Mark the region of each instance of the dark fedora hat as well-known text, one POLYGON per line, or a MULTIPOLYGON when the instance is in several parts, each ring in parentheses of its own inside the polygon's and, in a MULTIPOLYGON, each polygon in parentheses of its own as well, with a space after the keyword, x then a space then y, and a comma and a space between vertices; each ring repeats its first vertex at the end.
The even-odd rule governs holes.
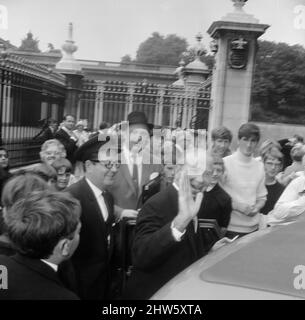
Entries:
POLYGON ((154 125, 150 123, 149 124, 146 116, 145 113, 144 113, 140 111, 134 111, 127 115, 127 120, 129 123, 129 125, 140 124, 142 124, 147 126, 149 130, 153 129, 154 125))
MULTIPOLYGON (((104 136, 103 135, 102 140, 100 134, 96 134, 93 136, 86 142, 79 147, 74 154, 74 158, 76 161, 80 161, 84 162, 87 160, 89 160, 95 161, 99 160, 98 154, 99 155, 100 148, 107 143, 108 143, 108 148, 115 150, 120 154, 121 150, 120 144, 115 143, 111 142, 111 136, 104 136)), ((116 138, 114 141, 117 142, 116 138)))

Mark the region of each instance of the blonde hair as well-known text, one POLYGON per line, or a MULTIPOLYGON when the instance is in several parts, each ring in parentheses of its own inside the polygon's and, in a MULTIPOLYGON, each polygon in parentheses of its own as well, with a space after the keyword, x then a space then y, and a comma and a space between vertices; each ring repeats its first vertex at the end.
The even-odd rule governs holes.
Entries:
POLYGON ((55 139, 51 139, 44 142, 41 147, 40 156, 41 160, 43 160, 44 154, 47 149, 51 146, 55 145, 61 153, 61 158, 65 158, 66 156, 66 151, 64 146, 59 140, 55 139))

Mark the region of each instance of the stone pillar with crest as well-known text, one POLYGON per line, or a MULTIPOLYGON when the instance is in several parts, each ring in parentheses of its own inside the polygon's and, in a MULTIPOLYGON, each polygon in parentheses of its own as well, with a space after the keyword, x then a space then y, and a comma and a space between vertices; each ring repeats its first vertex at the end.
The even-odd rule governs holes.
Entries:
POLYGON ((252 15, 246 13, 243 8, 247 0, 232 0, 234 3, 234 12, 229 13, 220 20, 212 23, 207 32, 214 39, 212 41, 216 59, 213 74, 211 98, 211 104, 209 118, 209 130, 221 125, 228 127, 236 135, 236 129, 242 124, 248 121, 249 117, 251 92, 256 53, 257 49, 257 38, 262 35, 269 26, 265 24, 260 24, 258 20, 252 15))

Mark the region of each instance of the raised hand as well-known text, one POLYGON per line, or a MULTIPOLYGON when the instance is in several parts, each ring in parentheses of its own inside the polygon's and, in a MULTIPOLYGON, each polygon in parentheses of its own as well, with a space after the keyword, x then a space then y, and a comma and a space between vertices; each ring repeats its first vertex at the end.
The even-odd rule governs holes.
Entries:
POLYGON ((178 203, 179 207, 178 213, 174 221, 174 227, 178 229, 179 231, 183 232, 189 223, 197 214, 199 210, 203 197, 203 193, 201 192, 197 193, 195 199, 193 198, 192 191, 189 179, 187 175, 187 171, 183 169, 179 181, 178 203))

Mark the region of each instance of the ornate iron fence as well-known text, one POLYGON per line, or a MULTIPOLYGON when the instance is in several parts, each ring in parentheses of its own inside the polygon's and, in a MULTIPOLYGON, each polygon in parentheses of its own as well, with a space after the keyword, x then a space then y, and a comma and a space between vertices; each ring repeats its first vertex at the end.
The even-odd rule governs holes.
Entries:
MULTIPOLYGON (((35 138, 41 129, 39 120, 50 118, 61 120, 63 115, 66 92, 65 77, 43 66, 5 52, 0 52, 0 109, 1 119, 0 136, 1 144, 8 149, 10 156, 10 162, 13 167, 37 162, 39 158, 39 151, 42 141, 35 138)), ((166 85, 141 82, 103 81, 84 79, 77 109, 77 119, 88 119, 89 125, 96 130, 102 120, 111 124, 126 120, 129 112, 137 110, 145 112, 150 122, 162 127, 207 128, 210 99, 210 85, 205 82, 199 85, 185 88, 166 85)))
POLYGON ((19 57, 14 56, 3 51, 0 55, 0 111, 1 119, 0 136, 1 144, 9 150, 10 163, 11 167, 29 164, 35 162, 39 159, 39 151, 41 143, 40 139, 33 139, 41 129, 39 120, 51 117, 57 120, 62 118, 65 98, 65 77, 52 71, 52 70, 19 57))
POLYGON ((117 81, 101 81, 84 79, 83 88, 80 97, 77 118, 87 119, 93 128, 98 128, 100 121, 105 121, 111 124, 126 120, 128 113, 135 110, 142 111, 147 115, 148 121, 158 126, 190 128, 198 129, 203 128, 207 129, 209 108, 210 104, 210 87, 203 84, 185 89, 185 88, 166 85, 147 83, 137 83, 117 81))

